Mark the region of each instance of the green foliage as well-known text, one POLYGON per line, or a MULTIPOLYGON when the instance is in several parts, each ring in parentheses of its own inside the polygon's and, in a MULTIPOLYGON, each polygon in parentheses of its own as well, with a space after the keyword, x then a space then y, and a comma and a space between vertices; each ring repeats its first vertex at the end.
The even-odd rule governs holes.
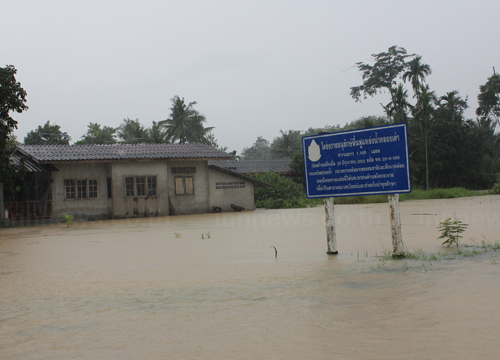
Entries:
POLYGON ((59 125, 51 125, 49 120, 43 125, 45 126, 40 126, 35 130, 30 131, 24 139, 24 145, 69 145, 71 138, 67 132, 62 132, 59 125))
POLYGON ((408 114, 412 106, 408 101, 407 91, 404 89, 403 84, 398 84, 398 86, 390 89, 391 97, 392 100, 387 105, 383 106, 385 112, 388 118, 392 120, 393 123, 400 123, 407 122, 408 118, 408 114))
POLYGON ((477 98, 479 106, 476 111, 477 117, 484 119, 491 119, 497 122, 500 120, 500 75, 495 72, 492 76, 488 78, 487 82, 483 85, 480 86, 480 92, 477 98))
POLYGON ((128 143, 132 144, 137 143, 145 143, 148 137, 147 130, 140 122, 139 119, 133 120, 129 118, 125 118, 117 130, 117 134, 120 139, 122 143, 128 143))
POLYGON ((26 91, 22 88, 20 83, 16 79, 16 75, 17 71, 13 65, 8 65, 4 68, 0 68, 0 176, 1 182, 5 183, 11 176, 13 172, 11 165, 8 159, 11 151, 12 132, 17 128, 17 121, 10 116, 10 112, 15 112, 20 113, 28 109, 26 102, 26 91))
POLYGON ((164 128, 157 122, 153 120, 151 127, 147 129, 146 130, 146 142, 151 143, 163 143, 167 142, 164 128))
POLYGON ((385 90, 389 91, 397 86, 397 79, 406 68, 406 59, 414 55, 408 55, 404 48, 394 45, 387 50, 389 51, 371 55, 375 63, 372 65, 361 62, 356 63, 357 68, 362 74, 363 84, 359 86, 351 87, 351 96, 358 102, 362 97, 365 99, 369 96, 373 96, 385 90))
POLYGON ((87 134, 83 136, 81 140, 75 143, 75 145, 80 145, 103 144, 114 144, 117 142, 115 136, 117 129, 111 127, 105 126, 101 128, 101 124, 90 122, 88 126, 87 134))
POLYGON ((159 124, 166 129, 166 140, 173 143, 177 142, 182 143, 201 143, 210 145, 210 141, 206 137, 214 127, 205 128, 204 125, 206 118, 193 107, 198 103, 195 101, 186 104, 184 98, 181 99, 179 96, 175 96, 171 99, 172 103, 170 116, 168 119, 160 121, 159 124))
POLYGON ((72 224, 73 220, 73 216, 69 214, 65 214, 64 216, 63 214, 63 218, 66 220, 67 226, 68 227, 70 227, 72 224))
POLYGON ((287 131, 280 130, 281 136, 274 139, 270 146, 270 150, 272 158, 289 158, 293 156, 293 154, 302 149, 302 137, 300 131, 295 131, 291 130, 287 131))
POLYGON ((491 192, 494 194, 500 194, 500 174, 499 172, 497 180, 493 187, 491 192))
POLYGON ((244 148, 241 154, 243 160, 266 160, 271 158, 271 154, 270 145, 269 141, 260 136, 259 136, 253 145, 249 148, 244 148))
POLYGON ((280 175, 272 171, 264 174, 257 174, 252 177, 271 185, 268 187, 255 187, 255 197, 256 207, 271 208, 273 209, 278 208, 292 208, 301 207, 304 196, 302 187, 291 179, 280 175))
POLYGON ((455 243, 458 248, 459 244, 459 239, 462 238, 462 234, 466 229, 469 225, 464 223, 455 217, 452 221, 451 217, 440 223, 440 226, 438 226, 438 230, 441 232, 441 236, 438 237, 438 239, 444 239, 446 240, 441 244, 444 245, 450 246, 455 243))

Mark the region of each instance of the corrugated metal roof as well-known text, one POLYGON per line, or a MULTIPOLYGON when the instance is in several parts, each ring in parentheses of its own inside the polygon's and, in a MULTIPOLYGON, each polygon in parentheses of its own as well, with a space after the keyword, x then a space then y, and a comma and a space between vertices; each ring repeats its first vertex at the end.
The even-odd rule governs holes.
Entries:
POLYGON ((271 185, 265 182, 255 179, 243 174, 235 172, 230 169, 218 166, 212 163, 214 163, 213 161, 208 165, 210 169, 216 170, 222 172, 235 177, 251 182, 255 185, 258 186, 271 186, 271 185))
POLYGON ((285 158, 281 159, 261 160, 242 161, 230 160, 221 160, 209 161, 209 165, 212 165, 230 170, 236 173, 243 174, 250 174, 265 173, 269 171, 273 171, 277 173, 286 174, 292 173, 294 172, 290 165, 292 161, 290 158, 285 158))
POLYGON ((41 166, 35 162, 28 158, 22 157, 17 153, 10 155, 10 160, 11 164, 18 166, 24 165, 24 167, 27 172, 42 172, 46 170, 41 166))
POLYGON ((36 161, 42 163, 74 161, 92 161, 115 160, 180 159, 231 159, 233 156, 209 146, 200 144, 114 144, 112 145, 20 145, 15 148, 25 155, 31 157, 36 161))

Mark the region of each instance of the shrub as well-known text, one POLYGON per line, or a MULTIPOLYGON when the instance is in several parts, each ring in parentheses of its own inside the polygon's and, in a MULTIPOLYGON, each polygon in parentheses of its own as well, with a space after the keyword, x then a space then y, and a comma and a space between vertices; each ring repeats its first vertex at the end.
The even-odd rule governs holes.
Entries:
POLYGON ((496 194, 500 194, 500 174, 498 174, 497 182, 494 185, 492 189, 492 193, 496 194))
POLYGON ((256 207, 273 208, 295 208, 301 206, 303 195, 303 190, 300 184, 298 184, 291 179, 280 175, 272 171, 264 174, 257 174, 253 176, 256 179, 271 185, 266 187, 255 187, 255 197, 256 207))
POLYGON ((450 247, 454 242, 458 248, 459 244, 459 240, 463 236, 460 234, 465 231, 468 226, 469 225, 464 223, 455 217, 454 219, 448 218, 444 221, 440 223, 438 230, 441 231, 441 236, 437 239, 444 239, 446 240, 441 244, 450 247))

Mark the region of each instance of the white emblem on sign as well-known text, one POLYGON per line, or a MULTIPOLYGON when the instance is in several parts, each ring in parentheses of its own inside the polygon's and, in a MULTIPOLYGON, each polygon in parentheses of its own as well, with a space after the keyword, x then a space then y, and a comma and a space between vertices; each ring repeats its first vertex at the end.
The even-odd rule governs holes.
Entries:
POLYGON ((316 162, 317 161, 321 158, 321 154, 319 145, 316 143, 314 139, 313 139, 308 148, 308 157, 312 162, 316 162))

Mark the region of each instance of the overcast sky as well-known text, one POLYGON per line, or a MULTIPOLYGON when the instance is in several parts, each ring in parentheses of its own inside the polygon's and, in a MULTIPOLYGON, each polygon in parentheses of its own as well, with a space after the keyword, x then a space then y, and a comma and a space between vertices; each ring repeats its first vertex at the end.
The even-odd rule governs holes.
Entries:
POLYGON ((0 66, 13 64, 18 70, 17 78, 27 92, 29 111, 12 115, 20 124, 15 134, 21 142, 29 131, 50 120, 77 141, 86 133, 89 121, 118 128, 124 118, 139 119, 146 127, 169 116, 172 96, 178 95, 188 102, 197 101, 196 109, 205 116, 220 144, 238 152, 252 145, 259 135, 271 141, 283 130, 298 130, 346 123, 367 115, 383 115, 380 103, 387 103, 388 96, 381 95, 357 104, 350 96, 350 87, 362 84, 360 74, 353 66, 357 61, 369 62, 371 54, 385 51, 392 45, 402 46, 410 53, 418 53, 434 72, 428 79, 429 86, 440 96, 457 89, 463 97, 469 96, 469 117, 473 117, 479 88, 493 72, 492 67, 500 68, 500 47, 498 43, 500 1, 421 0, 415 1, 252 0, 188 1, 143 1, 0 0, 0 66))

